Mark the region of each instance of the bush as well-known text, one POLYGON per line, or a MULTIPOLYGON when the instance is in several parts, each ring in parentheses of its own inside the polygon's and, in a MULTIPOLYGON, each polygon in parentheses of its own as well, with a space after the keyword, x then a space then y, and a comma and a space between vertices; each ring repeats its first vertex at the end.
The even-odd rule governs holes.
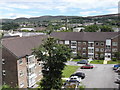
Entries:
POLYGON ((117 58, 112 58, 112 61, 117 61, 117 58))
POLYGON ((79 55, 76 56, 74 56, 73 59, 81 59, 83 57, 79 55))
POLYGON ((103 60, 104 60, 104 57, 101 57, 98 59, 103 60))
POLYGON ((82 59, 90 59, 87 57, 82 57, 82 59))

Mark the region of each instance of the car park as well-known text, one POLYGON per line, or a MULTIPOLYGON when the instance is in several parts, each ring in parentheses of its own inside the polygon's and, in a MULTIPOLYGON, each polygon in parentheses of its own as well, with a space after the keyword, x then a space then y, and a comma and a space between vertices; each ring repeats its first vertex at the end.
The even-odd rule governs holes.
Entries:
POLYGON ((77 64, 88 64, 88 60, 80 60, 82 61, 78 61, 77 64))
POLYGON ((81 66, 81 69, 93 69, 93 65, 87 64, 83 66, 81 66))
POLYGON ((118 68, 119 66, 120 68, 120 64, 117 64, 113 66, 113 70, 117 70, 118 68))

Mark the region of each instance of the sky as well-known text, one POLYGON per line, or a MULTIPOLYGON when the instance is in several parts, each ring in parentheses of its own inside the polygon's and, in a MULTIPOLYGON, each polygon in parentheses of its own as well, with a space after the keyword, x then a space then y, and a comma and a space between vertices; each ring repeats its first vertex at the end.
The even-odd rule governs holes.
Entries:
POLYGON ((37 17, 47 15, 58 16, 56 15, 73 16, 84 16, 82 17, 91 16, 101 15, 110 14, 114 14, 118 13, 118 3, 120 0, 8 0, 0 0, 0 18, 14 19, 17 18, 24 17, 28 18, 33 17, 37 17))

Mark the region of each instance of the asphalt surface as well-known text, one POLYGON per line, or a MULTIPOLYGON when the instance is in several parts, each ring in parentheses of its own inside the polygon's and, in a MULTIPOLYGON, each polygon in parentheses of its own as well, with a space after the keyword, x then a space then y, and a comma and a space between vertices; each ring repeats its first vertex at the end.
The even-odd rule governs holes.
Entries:
MULTIPOLYGON (((92 69, 80 69, 80 68, 76 71, 79 72, 84 72, 86 76, 85 79, 82 80, 82 84, 85 85, 86 88, 118 88, 118 84, 115 84, 114 82, 118 76, 118 74, 114 72, 112 68, 113 66, 113 64, 93 64, 94 68, 92 69)), ((76 62, 68 62, 65 64, 69 65, 82 66, 80 64, 76 64, 76 62)))

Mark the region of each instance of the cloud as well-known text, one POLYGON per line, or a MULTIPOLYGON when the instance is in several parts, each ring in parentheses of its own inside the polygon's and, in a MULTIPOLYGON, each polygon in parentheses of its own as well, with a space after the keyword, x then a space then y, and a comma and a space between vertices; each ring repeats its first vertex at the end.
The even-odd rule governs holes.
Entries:
POLYGON ((87 16, 94 15, 94 12, 96 14, 100 14, 102 12, 98 11, 83 11, 78 14, 81 16, 87 16))
MULTIPOLYGON (((53 13, 57 15, 58 14, 72 14, 70 15, 74 14, 74 15, 79 13, 79 14, 83 16, 86 15, 84 16, 91 15, 95 15, 103 13, 103 14, 105 13, 106 15, 106 12, 111 13, 115 13, 117 12, 116 8, 118 7, 118 1, 120 0, 8 0, 10 1, 6 0, 1 0, 0 6, 0 10, 1 12, 7 12, 8 14, 13 13, 16 15, 20 16, 19 11, 20 13, 24 13, 25 16, 31 16, 29 12, 30 12, 35 15, 36 14, 43 13, 44 16, 45 13, 50 14, 48 13, 53 13), (97 11, 98 9, 99 11, 99 12, 97 11)), ((5 14, 3 13, 3 17, 5 14)), ((24 14, 20 14, 22 15, 24 14)), ((8 16, 10 16, 9 14, 8 16)))
POLYGON ((18 14, 14 13, 10 13, 8 14, 3 15, 5 16, 0 15, 0 18, 8 18, 8 17, 12 19, 23 17, 28 17, 26 18, 35 17, 37 16, 27 14, 23 14, 17 13, 18 14))
POLYGON ((112 14, 118 13, 118 8, 110 8, 112 9, 107 9, 108 12, 112 14))

